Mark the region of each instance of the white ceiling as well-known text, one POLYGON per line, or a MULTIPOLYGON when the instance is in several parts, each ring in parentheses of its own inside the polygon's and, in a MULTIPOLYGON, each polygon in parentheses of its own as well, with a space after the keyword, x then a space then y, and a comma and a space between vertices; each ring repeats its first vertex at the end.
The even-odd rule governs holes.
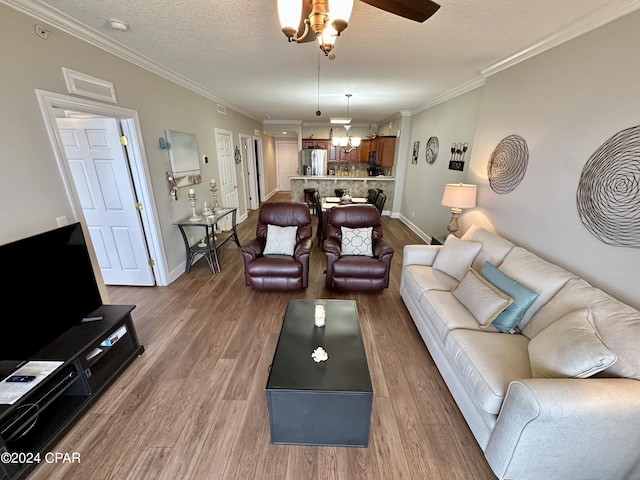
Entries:
POLYGON ((330 116, 345 116, 347 104, 345 93, 352 93, 350 114, 355 124, 381 123, 402 111, 414 112, 449 96, 481 84, 485 76, 513 63, 640 8, 640 0, 441 0, 441 8, 432 18, 421 24, 392 15, 356 0, 349 26, 337 41, 335 49, 336 59, 330 62, 314 43, 290 44, 280 30, 275 0, 192 0, 186 1, 150 0, 0 0, 54 26, 92 42, 260 121, 270 119, 267 123, 328 122, 330 116), (109 19, 122 20, 131 26, 127 32, 114 31, 109 25, 109 19), (320 64, 319 108, 323 115, 318 116, 318 59, 320 64))

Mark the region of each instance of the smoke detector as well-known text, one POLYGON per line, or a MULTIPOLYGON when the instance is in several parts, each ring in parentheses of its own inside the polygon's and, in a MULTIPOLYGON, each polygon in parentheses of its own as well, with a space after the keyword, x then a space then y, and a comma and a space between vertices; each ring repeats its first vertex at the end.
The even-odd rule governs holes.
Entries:
POLYGON ((126 32, 129 28, 128 24, 122 21, 116 19, 113 19, 109 20, 109 25, 114 29, 119 31, 126 32))

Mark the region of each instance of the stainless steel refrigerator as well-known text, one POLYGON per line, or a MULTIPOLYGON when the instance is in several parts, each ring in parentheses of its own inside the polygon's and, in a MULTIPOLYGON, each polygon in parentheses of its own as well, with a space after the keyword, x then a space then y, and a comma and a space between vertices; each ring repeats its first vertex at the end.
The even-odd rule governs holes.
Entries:
POLYGON ((327 170, 328 151, 323 149, 304 149, 299 152, 299 164, 298 171, 299 175, 312 176, 326 176, 327 170))

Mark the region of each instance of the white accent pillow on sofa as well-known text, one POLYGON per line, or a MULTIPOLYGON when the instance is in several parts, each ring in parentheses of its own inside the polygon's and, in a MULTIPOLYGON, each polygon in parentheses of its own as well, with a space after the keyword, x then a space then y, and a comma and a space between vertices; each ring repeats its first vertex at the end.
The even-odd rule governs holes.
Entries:
POLYGON ((476 256, 482 247, 482 243, 461 240, 450 233, 445 241, 436 258, 433 264, 433 268, 445 273, 459 281, 461 281, 476 256))
POLYGON ((608 349, 599 336, 593 324, 590 308, 583 308, 569 313, 548 326, 531 340, 528 347, 533 378, 587 378, 613 365, 617 360, 616 355, 608 349))
POLYGON ((453 296, 465 306, 470 311, 481 327, 488 327, 495 319, 500 314, 512 303, 512 299, 507 295, 478 274, 475 270, 469 268, 463 278, 457 286, 452 292, 453 296))
POLYGON ((271 255, 275 254, 286 255, 293 255, 295 247, 297 230, 298 226, 287 226, 285 227, 269 224, 267 226, 267 237, 263 255, 271 255))

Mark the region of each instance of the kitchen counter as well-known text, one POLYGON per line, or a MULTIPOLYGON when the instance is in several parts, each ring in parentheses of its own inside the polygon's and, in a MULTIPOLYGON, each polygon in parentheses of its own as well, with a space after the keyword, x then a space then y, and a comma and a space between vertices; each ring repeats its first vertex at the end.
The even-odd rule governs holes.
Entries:
POLYGON ((290 177, 291 187, 291 199, 294 201, 304 201, 304 188, 317 188, 320 196, 335 196, 335 189, 347 189, 352 197, 367 197, 369 189, 382 189, 387 198, 384 209, 385 212, 391 212, 393 205, 393 197, 395 186, 395 177, 389 176, 367 176, 359 177, 337 176, 295 176, 290 177))
POLYGON ((333 175, 327 176, 296 176, 288 177, 292 180, 334 180, 338 181, 343 180, 366 181, 371 181, 380 180, 384 181, 387 180, 391 181, 395 181, 395 177, 391 176, 382 175, 378 176, 363 176, 357 177, 333 175))

